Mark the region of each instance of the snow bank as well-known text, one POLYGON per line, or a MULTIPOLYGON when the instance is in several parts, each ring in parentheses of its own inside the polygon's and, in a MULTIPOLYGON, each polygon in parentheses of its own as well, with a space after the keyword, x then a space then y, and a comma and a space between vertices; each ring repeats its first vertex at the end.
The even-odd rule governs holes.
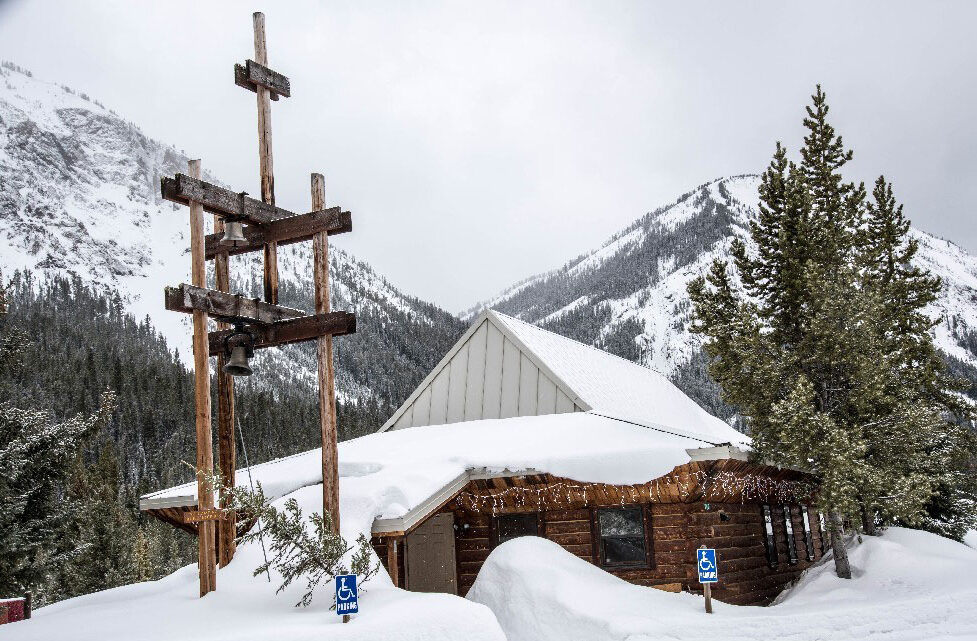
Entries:
POLYGON ((977 549, 977 530, 970 530, 964 537, 964 543, 972 548, 977 549))
POLYGON ((855 579, 846 582, 834 576, 831 562, 813 567, 778 605, 766 608, 735 606, 714 602, 714 615, 705 615, 701 596, 672 593, 631 585, 566 552, 557 544, 531 536, 504 543, 491 553, 467 598, 491 607, 510 641, 556 641, 669 639, 743 641, 876 639, 890 641, 917 641, 938 639, 977 640, 977 589, 970 578, 977 566, 977 550, 926 532, 890 527, 882 537, 868 537, 850 550, 855 579))

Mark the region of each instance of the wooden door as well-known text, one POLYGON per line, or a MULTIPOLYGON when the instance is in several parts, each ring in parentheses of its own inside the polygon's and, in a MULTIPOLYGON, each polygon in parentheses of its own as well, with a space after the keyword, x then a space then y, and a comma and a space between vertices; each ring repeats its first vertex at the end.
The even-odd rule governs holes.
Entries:
POLYGON ((452 513, 434 515, 408 535, 406 549, 407 589, 419 592, 440 592, 457 594, 456 560, 455 551, 454 520, 452 513))

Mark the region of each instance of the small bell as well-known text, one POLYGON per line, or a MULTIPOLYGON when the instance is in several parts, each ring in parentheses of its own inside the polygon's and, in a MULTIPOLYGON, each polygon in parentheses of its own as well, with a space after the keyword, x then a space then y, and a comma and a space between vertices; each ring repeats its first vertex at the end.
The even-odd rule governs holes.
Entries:
POLYGON ((232 348, 230 357, 222 370, 232 376, 248 376, 252 375, 253 371, 248 362, 247 349, 245 345, 237 345, 232 348))
POLYGON ((243 224, 239 221, 225 221, 224 226, 224 234, 220 241, 221 245, 236 247, 238 244, 245 243, 246 239, 243 233, 243 224))

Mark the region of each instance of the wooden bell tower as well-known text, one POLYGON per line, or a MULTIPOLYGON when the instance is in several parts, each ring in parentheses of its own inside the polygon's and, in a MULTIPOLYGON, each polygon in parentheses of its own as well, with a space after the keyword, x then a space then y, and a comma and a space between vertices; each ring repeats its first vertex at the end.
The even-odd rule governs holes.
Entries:
POLYGON ((323 511, 332 514, 334 530, 339 531, 339 511, 337 433, 332 337, 355 332, 355 316, 349 312, 330 312, 328 255, 329 235, 352 231, 351 214, 337 206, 326 208, 323 175, 314 172, 311 177, 311 211, 299 215, 275 206, 271 118, 271 102, 290 97, 290 79, 268 67, 264 14, 253 14, 255 57, 234 66, 234 83, 256 94, 259 169, 261 201, 201 180, 201 161, 189 160, 187 173, 161 179, 162 198, 190 207, 191 283, 165 289, 165 309, 192 314, 197 450, 197 512, 186 512, 186 523, 198 523, 200 596, 216 589, 217 564, 223 567, 233 558, 236 523, 235 515, 224 516, 214 506, 214 494, 205 480, 214 470, 211 422, 210 357, 217 357, 217 435, 220 475, 227 486, 234 486, 236 465, 233 377, 225 371, 227 338, 235 334, 247 340, 253 350, 316 340, 322 449, 323 511), (313 314, 278 305, 278 246, 312 240, 315 263, 310 266, 315 290, 315 309, 313 314), (229 256, 259 251, 263 254, 263 301, 230 293, 229 256), (222 243, 225 223, 243 223, 243 240, 232 244, 222 243), (206 287, 206 261, 214 261, 215 290, 206 287), (204 230, 204 211, 214 215, 214 233, 207 235, 204 230), (216 331, 209 329, 209 320, 216 321, 216 331))

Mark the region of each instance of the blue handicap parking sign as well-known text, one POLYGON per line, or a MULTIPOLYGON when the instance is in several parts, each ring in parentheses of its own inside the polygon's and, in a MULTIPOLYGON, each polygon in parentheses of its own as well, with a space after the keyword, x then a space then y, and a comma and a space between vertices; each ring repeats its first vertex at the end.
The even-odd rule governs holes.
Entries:
POLYGON ((335 577, 336 587, 336 611, 338 615, 346 615, 358 613, 358 607, 356 577, 355 573, 348 575, 338 575, 335 577))
POLYGON ((718 567, 715 549, 709 549, 701 548, 697 550, 697 562, 699 583, 714 583, 718 582, 718 567))

